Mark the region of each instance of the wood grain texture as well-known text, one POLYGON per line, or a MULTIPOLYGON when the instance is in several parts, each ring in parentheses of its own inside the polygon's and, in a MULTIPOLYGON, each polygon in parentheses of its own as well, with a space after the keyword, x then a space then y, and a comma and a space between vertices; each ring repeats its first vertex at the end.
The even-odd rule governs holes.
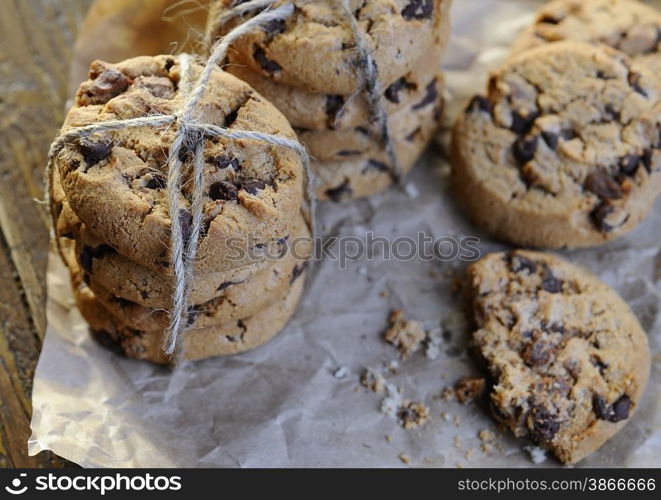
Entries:
POLYGON ((0 466, 15 467, 62 466, 66 462, 45 452, 35 457, 27 457, 27 442, 31 412, 30 397, 34 371, 45 329, 45 276, 48 251, 48 221, 45 208, 34 200, 43 198, 43 173, 48 147, 62 122, 64 105, 68 95, 68 70, 77 29, 92 0, 2 0, 0 23, 0 319, 0 466))

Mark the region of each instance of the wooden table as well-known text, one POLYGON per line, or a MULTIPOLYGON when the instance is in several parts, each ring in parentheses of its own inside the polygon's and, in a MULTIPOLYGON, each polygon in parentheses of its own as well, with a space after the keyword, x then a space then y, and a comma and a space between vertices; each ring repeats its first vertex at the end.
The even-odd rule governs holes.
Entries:
POLYGON ((49 452, 33 457, 27 455, 27 442, 30 432, 32 378, 44 337, 46 288, 45 275, 48 250, 48 220, 45 208, 34 201, 43 198, 42 179, 48 148, 62 121, 64 104, 68 96, 69 63, 76 32, 92 0, 2 0, 0 19, 0 365, 0 467, 59 467, 71 464, 49 452))

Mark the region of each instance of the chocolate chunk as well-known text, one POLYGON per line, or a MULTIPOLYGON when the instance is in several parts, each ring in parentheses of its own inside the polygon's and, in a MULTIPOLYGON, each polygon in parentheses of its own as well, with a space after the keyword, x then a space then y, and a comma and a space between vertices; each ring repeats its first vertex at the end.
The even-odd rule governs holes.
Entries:
POLYGON ((601 360, 601 359, 595 356, 591 356, 591 363, 596 367, 597 367, 601 375, 603 376, 605 371, 608 369, 609 365, 601 360))
POLYGON ((352 190, 349 180, 347 178, 343 183, 336 187, 332 188, 326 190, 326 194, 329 198, 331 200, 335 202, 340 202, 343 198, 351 196, 352 190))
POLYGON ((415 85, 408 82, 405 77, 401 77, 389 86, 388 87, 385 92, 384 95, 388 100, 394 103, 400 103, 399 91, 403 89, 410 89, 415 87, 415 85))
POLYGON ((237 171, 242 170, 238 159, 232 156, 220 155, 213 158, 212 162, 216 168, 221 169, 221 170, 231 166, 233 170, 237 171))
POLYGON ((326 97, 325 112, 329 119, 329 125, 332 127, 335 123, 342 110, 345 103, 344 97, 339 95, 327 95, 326 97))
POLYGON ((544 271, 542 278, 542 289, 550 293, 560 293, 562 290, 562 281, 555 277, 550 269, 546 268, 544 271))
POLYGON ((166 189, 167 181, 164 175, 160 174, 153 174, 147 181, 144 185, 145 188, 150 189, 166 189))
POLYGON ((578 137, 578 134, 572 129, 563 129, 560 134, 560 135, 563 139, 568 141, 572 140, 578 137))
POLYGON ((175 95, 175 88, 173 83, 169 78, 163 77, 150 76, 146 77, 140 77, 134 81, 135 87, 146 89, 151 94, 155 97, 167 99, 173 99, 175 95))
POLYGON ((242 181, 240 187, 247 192, 252 195, 256 195, 258 191, 265 189, 266 185, 263 181, 256 179, 250 179, 252 180, 242 181))
POLYGON ((585 189, 595 194, 605 200, 620 199, 623 195, 622 189, 618 183, 604 171, 597 171, 588 175, 584 185, 585 189))
POLYGON ((512 146, 512 150, 514 157, 520 165, 524 165, 534 158, 538 144, 538 138, 537 136, 529 138, 522 137, 516 140, 512 146))
POLYGON ((292 271, 292 274, 290 280, 290 285, 294 283, 302 274, 306 268, 307 266, 307 261, 303 262, 303 263, 296 265, 292 271))
POLYGON ((535 112, 531 112, 524 116, 524 115, 517 111, 512 111, 512 123, 510 129, 511 131, 520 136, 525 135, 532 127, 532 126, 539 115, 539 113, 535 112))
POLYGON ((591 212, 590 217, 593 223, 600 231, 605 233, 611 231, 615 227, 608 223, 608 217, 615 211, 615 207, 609 204, 604 202, 599 205, 591 212))
POLYGON ((190 239, 192 226, 192 216, 189 211, 184 209, 180 209, 178 217, 181 231, 184 244, 187 244, 189 239, 190 239))
POLYGON ((85 245, 79 255, 79 262, 84 271, 88 273, 92 273, 93 264, 93 260, 97 258, 101 258, 116 251, 108 245, 103 244, 96 247, 85 245))
POLYGON ((531 437, 531 438, 537 442, 546 442, 551 441, 558 431, 560 427, 560 424, 556 416, 543 406, 537 405, 532 407, 527 419, 527 423, 531 437))
POLYGON ((644 152, 642 159, 643 164, 648 172, 651 172, 652 169, 653 151, 652 149, 649 149, 644 152))
POLYGON ((419 19, 417 20, 431 18, 433 11, 433 0, 411 0, 404 8, 401 12, 401 14, 406 20, 419 19))
POLYGON ((634 72, 630 72, 628 76, 628 81, 629 85, 633 88, 633 90, 647 98, 648 96, 647 92, 641 87, 640 82, 642 76, 638 73, 634 72))
POLYGON ((475 95, 472 99, 466 109, 466 113, 471 113, 479 111, 490 113, 492 109, 492 105, 490 101, 485 97, 480 95, 475 95))
POLYGON ((374 169, 381 172, 389 172, 390 169, 388 165, 380 161, 373 159, 368 159, 364 171, 370 169, 374 169))
POLYGON ((539 18, 537 22, 539 23, 556 25, 560 23, 562 20, 562 18, 556 18, 556 17, 549 14, 546 14, 539 18))
POLYGON ((423 99, 418 103, 412 106, 412 110, 416 110, 421 109, 427 106, 436 102, 438 98, 438 92, 436 86, 436 78, 427 85, 426 89, 426 93, 423 99))
POLYGON ((259 63, 263 70, 269 73, 273 73, 277 72, 281 70, 281 66, 276 62, 267 58, 265 52, 263 48, 255 44, 253 56, 258 63, 259 63))
POLYGON ((519 255, 513 255, 511 261, 512 267, 512 271, 516 273, 520 273, 526 269, 530 275, 536 272, 537 266, 535 262, 523 256, 519 255))
POLYGON ((168 58, 167 60, 166 58, 164 69, 165 67, 165 71, 169 72, 172 67, 174 66, 175 62, 176 61, 172 58, 168 58))
POLYGON ((611 119, 614 120, 620 121, 621 117, 621 112, 617 110, 614 109, 612 105, 608 104, 607 104, 605 108, 605 110, 608 114, 611 119))
POLYGON ((232 111, 225 116, 225 121, 224 126, 226 127, 230 127, 236 120, 238 116, 238 109, 232 111))
POLYGON ((112 68, 108 68, 103 71, 92 83, 87 91, 89 96, 93 98, 93 102, 99 104, 108 102, 111 99, 124 92, 129 86, 130 82, 127 76, 117 70, 112 68))
POLYGON ((220 181, 212 184, 209 189, 209 197, 215 201, 220 200, 227 201, 236 200, 238 197, 238 192, 237 187, 233 184, 229 182, 224 181, 220 181))
POLYGON ((545 131, 541 131, 541 135, 544 141, 550 149, 556 151, 559 139, 559 135, 553 132, 545 131))
POLYGON ((553 347, 547 343, 542 341, 534 341, 534 342, 527 344, 521 355, 525 363, 531 367, 547 365, 551 360, 553 356, 553 347))
POLYGON ((623 157, 619 161, 619 170, 621 174, 627 176, 631 176, 635 175, 638 169, 641 162, 641 157, 637 155, 628 155, 623 157))
POLYGON ((82 137, 79 142, 79 149, 86 163, 88 168, 103 160, 108 157, 113 148, 113 144, 112 140, 107 140, 101 139, 97 140, 93 140, 87 137, 82 137))
POLYGON ((113 296, 112 301, 119 305, 122 309, 136 305, 136 303, 127 299, 123 298, 124 297, 113 296))
POLYGON ((342 150, 337 152, 337 155, 343 157, 357 156, 362 154, 362 152, 357 150, 342 150))
POLYGON ((596 394, 593 399, 593 410, 598 419, 608 421, 614 423, 627 419, 629 415, 632 404, 631 399, 625 394, 611 405, 607 405, 606 399, 596 394))
POLYGON ((269 35, 274 36, 284 32, 286 27, 285 19, 274 19, 263 25, 263 30, 269 35))

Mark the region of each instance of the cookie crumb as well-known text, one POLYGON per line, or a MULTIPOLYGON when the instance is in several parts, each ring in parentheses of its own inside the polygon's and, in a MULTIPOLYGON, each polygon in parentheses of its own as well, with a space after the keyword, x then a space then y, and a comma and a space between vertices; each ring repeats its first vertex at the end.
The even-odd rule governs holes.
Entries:
POLYGON ((399 408, 397 412, 398 421, 403 428, 407 430, 418 428, 426 423, 429 418, 429 409, 423 404, 409 401, 405 401, 399 408))
POLYGON ((405 464, 410 464, 411 462, 410 457, 405 453, 403 452, 399 454, 399 459, 405 464))
POLYGON ((440 416, 444 419, 444 420, 449 422, 451 419, 450 415, 446 412, 441 412, 440 416))
POLYGON ((530 458, 534 464, 539 464, 544 462, 547 458, 547 454, 545 450, 537 446, 527 446, 523 449, 529 454, 530 458))
POLYGON ((459 415, 455 415, 453 421, 456 427, 462 426, 461 425, 461 418, 459 415))
POLYGON ((386 382, 384 377, 380 373, 375 370, 371 368, 366 368, 360 378, 360 384, 375 393, 379 393, 383 392, 386 386, 386 382))
POLYGON ((458 402, 465 405, 479 398, 482 394, 485 388, 486 380, 481 377, 465 377, 458 381, 454 388, 454 393, 458 402))
POLYGON ((473 458, 474 454, 474 448, 473 450, 472 448, 467 450, 464 456, 467 461, 471 460, 473 458))
POLYGON ((454 447, 458 449, 462 449, 462 441, 460 436, 458 435, 456 435, 453 440, 454 447))
POLYGON ((379 293, 379 296, 383 298, 387 298, 389 296, 389 292, 384 290, 379 293))
POLYGON ((388 443, 391 443, 393 439, 392 440, 392 436, 388 435, 387 436, 386 434, 385 439, 388 443))
POLYGON ((345 366, 340 366, 333 370, 332 374, 334 378, 338 379, 342 379, 346 377, 348 374, 348 368, 345 366))
POLYGON ((488 429, 483 429, 478 432, 478 438, 483 442, 491 442, 495 441, 496 437, 496 436, 493 431, 492 431, 488 429))
POLYGON ((405 359, 418 350, 421 344, 427 336, 425 330, 419 322, 411 320, 405 320, 402 310, 393 310, 389 318, 390 324, 384 335, 385 340, 399 349, 400 355, 405 359))

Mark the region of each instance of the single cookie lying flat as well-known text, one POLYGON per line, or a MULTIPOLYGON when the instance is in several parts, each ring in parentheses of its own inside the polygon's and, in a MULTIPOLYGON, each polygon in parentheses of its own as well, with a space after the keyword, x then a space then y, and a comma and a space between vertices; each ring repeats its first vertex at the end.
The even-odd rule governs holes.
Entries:
POLYGON ((459 195, 474 220, 497 236, 523 246, 557 247, 586 247, 601 244, 625 234, 645 218, 661 190, 661 107, 659 100, 661 82, 644 67, 635 65, 624 55, 612 49, 578 42, 558 42, 527 51, 509 61, 491 76, 486 97, 476 96, 459 118, 454 129, 452 155, 454 185, 459 195))
POLYGON ((661 74, 661 14, 654 8, 636 0, 555 0, 546 4, 538 11, 534 23, 522 33, 513 45, 512 53, 517 54, 525 50, 550 42, 569 40, 602 43, 624 52, 638 62, 646 65, 657 75, 661 74))
POLYGON ((477 328, 473 335, 474 344, 495 380, 490 395, 494 417, 505 424, 518 436, 527 436, 555 454, 563 463, 576 463, 596 450, 627 423, 638 406, 650 373, 651 356, 646 335, 633 313, 617 293, 590 273, 550 254, 525 251, 491 254, 469 267, 467 281, 471 300, 472 316, 477 328))

